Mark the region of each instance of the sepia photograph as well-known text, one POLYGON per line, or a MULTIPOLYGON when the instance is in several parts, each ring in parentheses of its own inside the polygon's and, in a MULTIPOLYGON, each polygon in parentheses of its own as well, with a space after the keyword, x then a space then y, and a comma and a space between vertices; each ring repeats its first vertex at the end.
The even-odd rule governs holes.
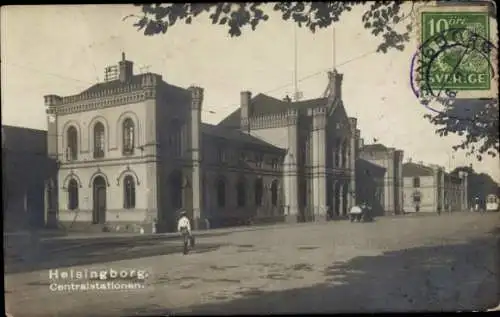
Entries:
POLYGON ((132 316, 351 313, 474 312, 500 311, 500 161, 498 49, 499 42, 497 4, 489 0, 459 1, 422 1, 248 2, 125 4, 6 5, 0 8, 3 236, 5 315, 10 317, 93 316, 132 316))

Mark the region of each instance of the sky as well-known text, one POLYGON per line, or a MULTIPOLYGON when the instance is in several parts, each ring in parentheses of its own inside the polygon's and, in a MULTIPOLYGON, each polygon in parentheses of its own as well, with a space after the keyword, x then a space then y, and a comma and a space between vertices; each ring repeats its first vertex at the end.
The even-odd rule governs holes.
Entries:
POLYGON ((358 126, 367 145, 375 140, 387 146, 404 150, 405 161, 410 158, 415 162, 438 164, 449 170, 457 166, 470 165, 478 172, 485 172, 500 182, 500 167, 498 158, 487 157, 480 162, 462 152, 454 152, 450 147, 458 143, 460 137, 453 135, 442 138, 435 134, 435 127, 422 117, 429 111, 418 102, 410 87, 410 63, 417 46, 415 35, 403 51, 390 50, 387 54, 375 53, 380 40, 362 27, 361 16, 365 7, 359 7, 342 15, 340 22, 335 24, 335 42, 332 27, 312 33, 306 28, 296 28, 268 9, 271 18, 254 32, 245 28, 241 37, 231 38, 225 27, 213 26, 206 15, 196 20, 190 25, 177 24, 165 34, 147 37, 132 26, 133 19, 121 20, 127 15, 140 13, 140 8, 129 5, 48 5, 44 6, 1 6, 1 52, 2 124, 46 130, 46 119, 43 96, 48 94, 67 95, 77 94, 91 85, 103 80, 105 66, 116 65, 124 51, 128 60, 133 61, 136 74, 143 68, 162 75, 164 80, 174 85, 184 87, 197 85, 205 89, 203 121, 216 124, 238 107, 241 91, 250 90, 254 96, 261 92, 280 99, 294 91, 294 33, 297 35, 297 73, 299 80, 298 89, 306 99, 321 97, 327 85, 327 71, 332 69, 334 61, 339 72, 344 74, 342 93, 344 105, 349 116, 358 118, 358 126))

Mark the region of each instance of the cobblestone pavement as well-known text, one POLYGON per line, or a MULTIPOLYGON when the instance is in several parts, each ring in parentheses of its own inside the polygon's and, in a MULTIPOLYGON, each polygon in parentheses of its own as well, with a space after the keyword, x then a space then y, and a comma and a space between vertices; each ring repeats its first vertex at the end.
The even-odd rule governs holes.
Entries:
POLYGON ((126 316, 177 314, 319 312, 432 311, 483 310, 497 306, 499 302, 498 286, 500 282, 499 254, 500 214, 455 213, 457 214, 425 217, 378 218, 372 223, 351 223, 344 221, 271 227, 258 230, 241 231, 199 236, 194 252, 186 256, 181 255, 179 241, 170 239, 151 239, 139 242, 129 240, 108 244, 104 243, 45 253, 43 269, 31 267, 16 273, 6 273, 5 291, 7 311, 15 316, 126 316), (50 291, 49 269, 55 270, 104 269, 143 269, 151 272, 142 289, 128 290, 50 291))

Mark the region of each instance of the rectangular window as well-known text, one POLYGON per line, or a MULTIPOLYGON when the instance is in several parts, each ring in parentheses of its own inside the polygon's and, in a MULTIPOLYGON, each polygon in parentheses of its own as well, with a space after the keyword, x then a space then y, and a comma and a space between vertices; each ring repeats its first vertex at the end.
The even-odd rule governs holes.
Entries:
POLYGON ((271 163, 273 171, 274 170, 278 170, 279 168, 279 160, 275 158, 273 159, 272 159, 271 163))
POLYGON ((420 186, 420 178, 418 177, 414 177, 413 180, 413 187, 415 188, 419 188, 420 186))

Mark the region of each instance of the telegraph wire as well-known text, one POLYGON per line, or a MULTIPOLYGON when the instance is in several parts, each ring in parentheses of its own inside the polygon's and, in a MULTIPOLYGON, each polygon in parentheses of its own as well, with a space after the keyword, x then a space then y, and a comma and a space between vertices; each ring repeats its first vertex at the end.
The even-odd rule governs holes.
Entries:
MULTIPOLYGON (((51 76, 74 81, 88 84, 93 85, 96 83, 88 81, 70 77, 54 73, 44 71, 30 66, 13 63, 9 63, 2 61, 1 63, 6 65, 11 66, 27 69, 36 72, 51 76)), ((374 51, 369 51, 343 62, 336 65, 336 67, 342 66, 371 55, 377 52, 377 50, 372 50, 374 51)), ((330 70, 330 68, 325 68, 318 71, 300 78, 296 81, 299 83, 304 81, 330 70)), ((289 83, 282 85, 270 90, 263 92, 263 94, 269 94, 294 85, 294 83, 289 83)), ((238 104, 234 104, 226 106, 220 107, 216 107, 217 110, 222 110, 237 107, 240 105, 238 104)), ((215 107, 209 107, 204 111, 214 114, 214 113, 215 107), (213 108, 214 110, 209 110, 213 108)))

